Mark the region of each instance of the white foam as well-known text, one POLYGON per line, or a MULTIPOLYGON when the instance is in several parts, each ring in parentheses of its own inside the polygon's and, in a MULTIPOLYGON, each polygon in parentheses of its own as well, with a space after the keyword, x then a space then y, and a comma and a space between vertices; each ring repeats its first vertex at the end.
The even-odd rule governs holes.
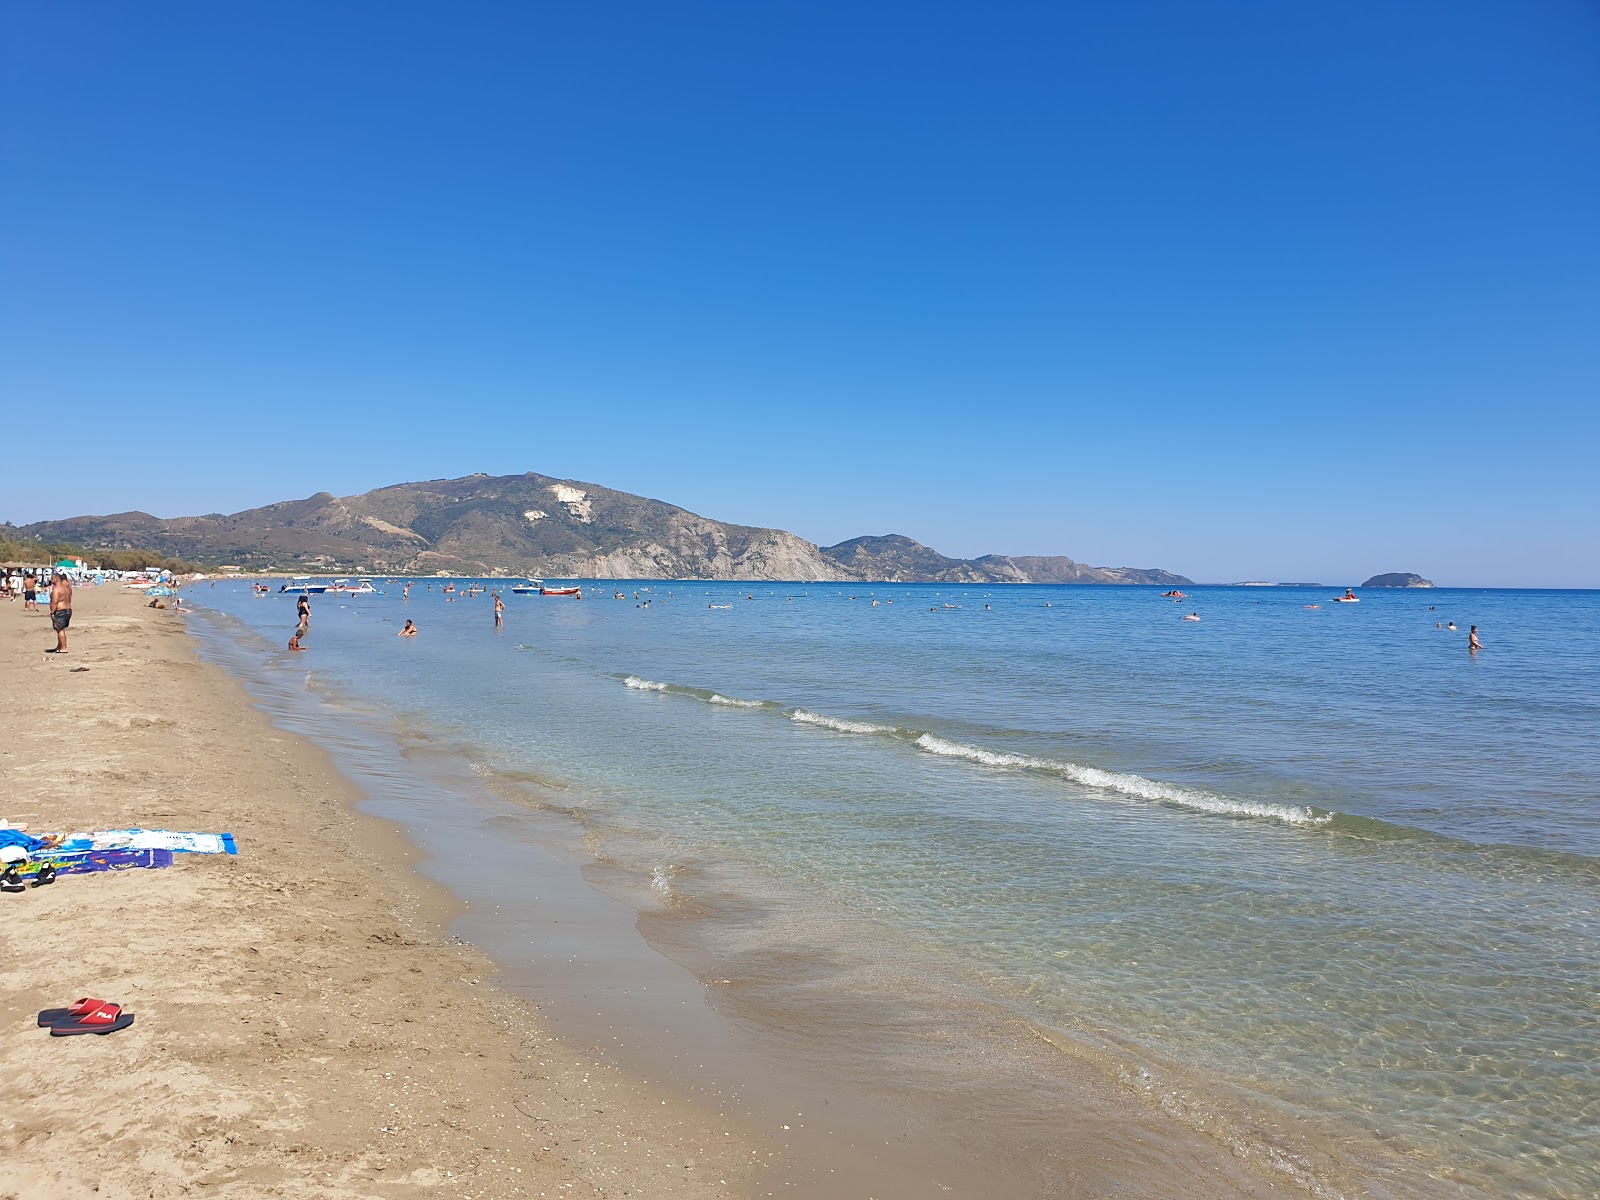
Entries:
POLYGON ((763 702, 727 696, 714 692, 709 698, 709 703, 739 708, 756 709, 763 707, 763 702))
POLYGON ((644 679, 630 674, 623 681, 625 686, 637 690, 661 692, 668 690, 669 684, 644 679))
POLYGON ((939 756, 963 759, 989 766, 1055 773, 1086 786, 1147 800, 1176 805, 1199 811, 1221 815, 1260 817, 1297 825, 1321 825, 1333 820, 1330 814, 1320 815, 1306 806, 1282 805, 1240 799, 1152 780, 1138 775, 1111 771, 1071 762, 1020 754, 992 751, 949 740, 930 733, 918 738, 915 743, 920 749, 939 756))
POLYGON ((898 732, 895 726, 842 719, 797 708, 788 714, 789 719, 796 722, 825 728, 840 732, 858 734, 881 734, 898 732))

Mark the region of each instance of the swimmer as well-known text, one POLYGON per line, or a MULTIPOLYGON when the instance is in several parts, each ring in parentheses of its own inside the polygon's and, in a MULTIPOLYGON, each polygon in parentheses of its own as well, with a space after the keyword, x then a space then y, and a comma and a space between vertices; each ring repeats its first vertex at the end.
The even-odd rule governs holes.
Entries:
POLYGON ((1477 634, 1477 629, 1476 625, 1471 625, 1469 632, 1469 652, 1474 654, 1482 648, 1477 634))
POLYGON ((1448 621, 1445 628, 1450 631, 1458 631, 1458 627, 1454 621, 1448 621))
POLYGON ((1197 622, 1201 619, 1196 611, 1182 618, 1183 620, 1197 622))
POLYGON ((418 631, 412 620, 407 619, 403 628, 396 635, 400 637, 413 637, 417 635, 418 631))

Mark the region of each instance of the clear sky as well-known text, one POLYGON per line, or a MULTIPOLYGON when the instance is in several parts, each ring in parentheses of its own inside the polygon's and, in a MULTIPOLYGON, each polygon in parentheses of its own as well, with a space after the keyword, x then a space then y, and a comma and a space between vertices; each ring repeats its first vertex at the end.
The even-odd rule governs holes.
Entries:
POLYGON ((1381 570, 1416 570, 1446 584, 1600 586, 1600 6, 1581 0, 844 3, 110 3, 0 2, 0 520, 141 509, 172 517, 424 478, 533 470, 659 497, 720 519, 783 527, 820 542, 900 531, 951 554, 1062 553, 1100 565, 1163 566, 1197 578, 1356 581, 1381 570))

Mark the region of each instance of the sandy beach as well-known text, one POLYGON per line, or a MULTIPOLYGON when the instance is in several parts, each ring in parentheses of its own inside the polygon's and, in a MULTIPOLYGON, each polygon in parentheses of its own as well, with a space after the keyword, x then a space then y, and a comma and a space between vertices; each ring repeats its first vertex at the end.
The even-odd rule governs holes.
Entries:
POLYGON ((491 965, 444 932, 456 909, 448 896, 407 868, 415 853, 391 827, 354 812, 355 793, 314 746, 274 728, 227 675, 199 661, 178 614, 147 608, 139 595, 79 588, 68 657, 47 656, 49 617, 0 601, 0 652, 9 686, 0 725, 0 817, 38 833, 138 826, 235 833, 239 856, 180 854, 170 869, 64 876, 51 886, 0 896, 0 1074, 0 1197, 326 1196, 735 1196, 749 1194, 754 1167, 769 1151, 725 1119, 648 1088, 547 1035, 533 1007, 490 984, 491 965), (35 1024, 35 1012, 88 995, 118 1001, 137 1019, 114 1035, 53 1038, 35 1024))

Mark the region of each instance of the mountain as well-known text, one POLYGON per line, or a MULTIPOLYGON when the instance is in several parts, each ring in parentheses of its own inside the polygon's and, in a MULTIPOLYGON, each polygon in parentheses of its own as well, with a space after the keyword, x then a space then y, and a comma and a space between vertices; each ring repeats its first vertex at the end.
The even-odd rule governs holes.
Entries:
POLYGON ((1435 586, 1433 582, 1413 573, 1392 572, 1376 575, 1368 579, 1361 586, 1367 588, 1431 588, 1435 586))
POLYGON ((341 499, 327 493, 235 513, 165 519, 138 512, 34 523, 13 532, 37 541, 70 543, 91 550, 135 549, 217 565, 228 564, 251 570, 291 568, 313 572, 408 574, 531 574, 562 578, 660 578, 994 582, 1090 582, 1187 584, 1190 580, 1165 572, 1085 567, 1065 558, 1010 558, 950 559, 905 537, 862 538, 824 549, 785 531, 720 523, 666 503, 582 482, 530 474, 496 477, 479 474, 460 479, 401 484, 341 499))
POLYGON ((866 536, 821 549, 821 554, 848 569, 855 577, 892 582, 1009 583, 1083 583, 1185 585, 1193 581, 1159 569, 1089 567, 1066 557, 989 555, 969 560, 949 558, 903 535, 866 536))

